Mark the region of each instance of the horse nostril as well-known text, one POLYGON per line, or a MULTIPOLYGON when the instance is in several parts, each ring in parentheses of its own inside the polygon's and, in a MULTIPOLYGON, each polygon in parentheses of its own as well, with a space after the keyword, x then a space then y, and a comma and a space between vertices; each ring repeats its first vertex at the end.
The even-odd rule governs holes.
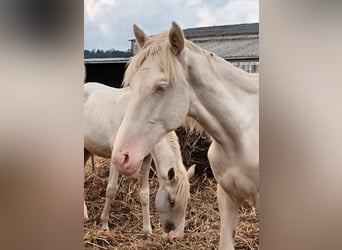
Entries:
POLYGON ((172 223, 168 222, 165 224, 164 230, 167 234, 168 233, 173 230, 175 229, 175 227, 172 223))
POLYGON ((125 153, 124 156, 124 162, 122 163, 127 164, 129 160, 129 157, 128 153, 125 153))

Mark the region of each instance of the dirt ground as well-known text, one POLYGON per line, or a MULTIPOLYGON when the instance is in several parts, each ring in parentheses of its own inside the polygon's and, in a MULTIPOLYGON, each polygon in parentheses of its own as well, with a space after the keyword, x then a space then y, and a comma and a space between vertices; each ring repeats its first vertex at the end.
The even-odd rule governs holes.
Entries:
MULTIPOLYGON (((150 175, 150 206, 151 222, 153 230, 152 235, 147 236, 142 231, 142 215, 138 192, 139 188, 138 179, 125 179, 120 177, 119 184, 119 188, 116 199, 112 202, 109 225, 110 231, 106 232, 102 231, 99 224, 100 220, 100 216, 105 200, 105 194, 107 179, 109 172, 109 160, 95 156, 96 176, 93 176, 90 159, 85 168, 85 184, 84 182, 86 204, 88 208, 89 220, 84 225, 84 245, 85 249, 118 249, 122 250, 135 249, 150 249, 154 250, 171 249, 217 249, 219 241, 219 217, 218 206, 216 198, 216 182, 212 177, 208 177, 206 173, 199 175, 198 173, 190 180, 191 186, 191 197, 187 211, 184 239, 173 242, 164 241, 161 237, 162 233, 158 215, 155 209, 155 197, 158 187, 158 181, 152 169, 150 175)), ((250 203, 246 201, 240 209, 238 227, 235 236, 235 245, 236 249, 259 249, 259 222, 257 210, 250 203)))

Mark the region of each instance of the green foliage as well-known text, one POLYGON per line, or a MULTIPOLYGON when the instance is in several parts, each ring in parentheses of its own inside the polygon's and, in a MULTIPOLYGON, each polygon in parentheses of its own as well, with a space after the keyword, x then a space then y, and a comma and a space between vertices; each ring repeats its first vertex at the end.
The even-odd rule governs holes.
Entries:
POLYGON ((84 50, 84 58, 127 58, 131 56, 131 51, 129 50, 125 51, 121 51, 113 49, 109 50, 105 50, 96 49, 98 50, 92 49, 94 50, 84 50))

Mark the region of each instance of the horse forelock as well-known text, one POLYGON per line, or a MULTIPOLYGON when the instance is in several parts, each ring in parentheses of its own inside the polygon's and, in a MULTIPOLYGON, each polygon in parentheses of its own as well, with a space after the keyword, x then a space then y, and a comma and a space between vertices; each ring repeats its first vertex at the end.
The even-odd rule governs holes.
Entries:
POLYGON ((176 201, 176 206, 179 206, 183 204, 188 200, 189 196, 189 192, 190 186, 186 170, 183 164, 183 162, 180 147, 178 138, 175 132, 169 132, 167 136, 168 143, 174 152, 177 160, 177 183, 173 192, 174 192, 174 196, 176 201))
MULTIPOLYGON (((129 60, 122 85, 124 87, 129 86, 135 73, 139 70, 143 63, 149 58, 157 62, 164 72, 169 82, 172 87, 183 87, 185 82, 185 78, 184 71, 180 63, 174 53, 173 53, 169 43, 168 36, 168 32, 164 31, 154 36, 146 42, 142 48, 138 52, 138 53, 129 60)), ((202 48, 196 44, 190 41, 185 39, 185 46, 189 51, 194 52, 198 54, 203 55, 208 57, 208 61, 211 62, 220 59, 217 55, 202 48)))
MULTIPOLYGON (((172 51, 169 43, 168 36, 168 32, 163 32, 159 34, 154 36, 149 40, 146 43, 138 52, 135 56, 132 57, 128 63, 123 82, 124 87, 128 86, 132 84, 132 79, 135 74, 141 67, 146 60, 150 59, 157 63, 161 68, 166 76, 169 83, 172 87, 177 87, 179 88, 184 87, 185 79, 184 71, 181 64, 178 59, 176 55, 172 51)), ((198 53, 204 55, 208 55, 209 53, 192 42, 185 39, 185 45, 190 51, 198 53)))

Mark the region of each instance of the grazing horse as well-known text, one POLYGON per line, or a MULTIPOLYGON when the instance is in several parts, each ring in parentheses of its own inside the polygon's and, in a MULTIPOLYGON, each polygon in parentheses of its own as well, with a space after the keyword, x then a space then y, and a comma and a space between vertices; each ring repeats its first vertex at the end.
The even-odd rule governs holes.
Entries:
MULTIPOLYGON (((189 179, 194 173, 194 165, 187 172, 183 164, 178 138, 175 132, 173 131, 166 135, 152 151, 153 158, 155 162, 158 178, 160 185, 156 198, 157 211, 160 215, 161 223, 164 230, 163 238, 181 238, 183 235, 186 208, 190 194, 189 179)), ((85 97, 84 106, 84 162, 87 161, 91 153, 107 158, 111 157, 112 148, 116 133, 123 118, 130 95, 130 88, 116 89, 97 83, 86 83, 84 86, 84 93, 85 97)), ((143 231, 150 234, 152 230, 150 222, 149 207, 149 192, 148 179, 151 161, 151 154, 144 158, 142 170, 140 176, 140 198, 142 206, 143 220, 143 231)), ((101 217, 101 222, 103 230, 108 230, 109 213, 111 202, 116 196, 118 180, 119 175, 111 161, 110 168, 110 175, 106 191, 106 202, 101 217)), ((84 204, 84 216, 88 214, 84 204)))
POLYGON ((238 209, 243 199, 251 199, 257 206, 259 195, 259 75, 247 73, 241 69, 234 67, 231 63, 185 39, 182 31, 177 23, 173 22, 170 30, 159 34, 151 38, 141 29, 135 25, 133 27, 136 40, 141 49, 131 60, 127 68, 123 84, 131 87, 131 96, 125 116, 118 131, 113 150, 112 159, 118 171, 126 176, 130 176, 139 172, 144 158, 167 133, 179 127, 189 116, 205 130, 209 133, 213 140, 208 151, 208 158, 215 177, 217 181, 217 195, 220 213, 221 226, 219 249, 234 249, 233 233, 237 223, 238 209))

